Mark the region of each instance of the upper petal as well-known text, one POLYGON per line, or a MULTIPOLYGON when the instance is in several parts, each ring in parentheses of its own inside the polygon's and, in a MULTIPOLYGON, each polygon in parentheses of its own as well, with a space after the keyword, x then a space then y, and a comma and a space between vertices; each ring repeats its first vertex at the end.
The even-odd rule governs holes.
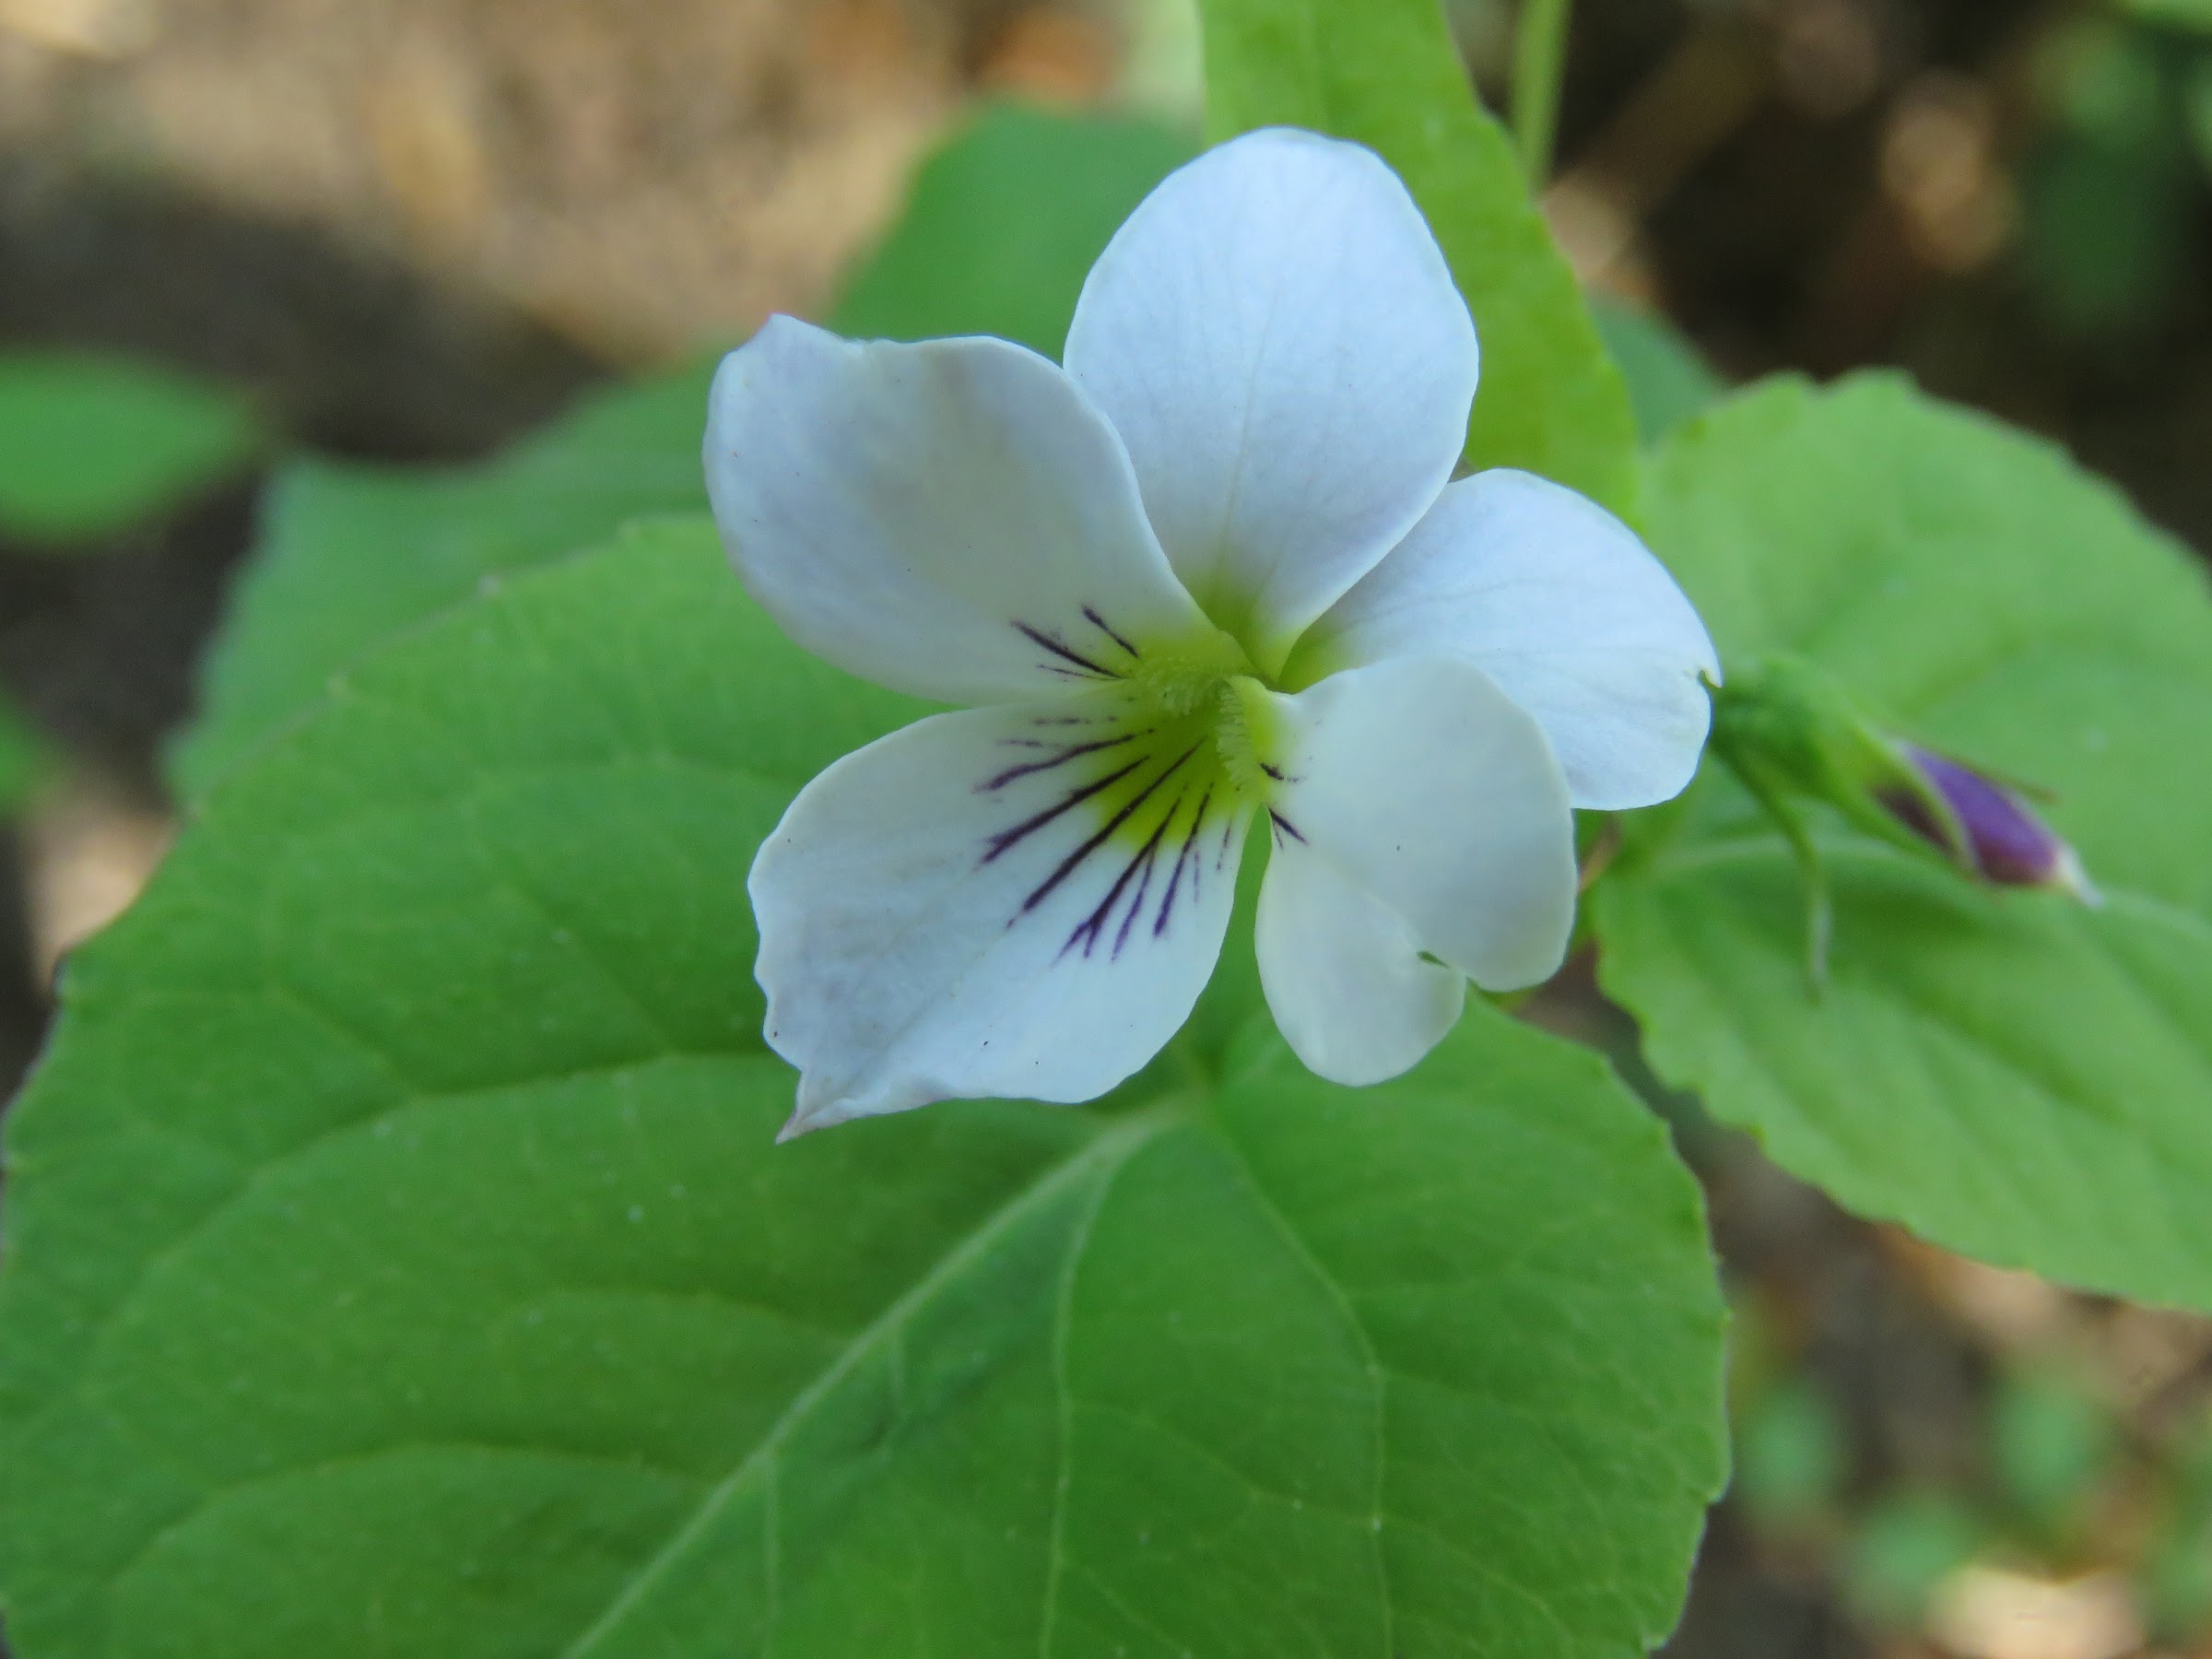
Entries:
POLYGON ((757 974, 768 995, 767 1040, 802 1072, 792 1132, 959 1097, 1001 1096, 1073 1102, 1101 1095, 1152 1058, 1182 1024, 1214 968, 1227 924, 1248 813, 1232 809, 1206 755, 1159 741, 1132 700, 1112 691, 1043 704, 989 708, 932 716, 841 759, 803 790, 759 854, 748 882, 761 935, 757 974))
POLYGON ((1088 277, 1065 346, 1067 370, 1112 421, 1132 456, 1153 525, 1178 573, 1216 621, 1238 635, 1265 672, 1278 666, 1300 632, 1408 531, 1448 479, 1464 444, 1479 362, 1474 325, 1426 222, 1394 173, 1365 147, 1288 129, 1253 132, 1205 154, 1162 182, 1121 229, 1088 277))
POLYGON ((1126 665, 1132 644, 1206 628, 1147 524, 1127 456, 1109 424, 1058 367, 1025 348, 994 339, 853 343, 781 315, 724 360, 713 384, 704 453, 709 490, 726 547, 748 590, 799 644, 848 671, 899 690, 953 702, 988 702, 1084 689, 1115 677, 1126 665))
POLYGON ((1537 724, 1469 660, 1453 655, 1398 656, 1335 676, 1296 696, 1273 700, 1284 727, 1275 745, 1282 778, 1271 804, 1277 839, 1297 842, 1405 919, 1420 948, 1493 991, 1517 988, 1549 978, 1563 959, 1571 926, 1578 879, 1571 812, 1563 779, 1537 724))
POLYGON ((1453 483, 1407 538, 1339 601, 1301 642, 1289 671, 1292 683, 1405 653, 1458 652, 1470 657, 1544 726, 1578 807, 1620 809, 1648 805, 1677 794, 1695 771, 1710 723, 1710 700, 1702 680, 1721 678, 1717 656, 1700 619, 1666 571, 1627 526, 1585 497, 1529 473, 1498 468, 1453 483))

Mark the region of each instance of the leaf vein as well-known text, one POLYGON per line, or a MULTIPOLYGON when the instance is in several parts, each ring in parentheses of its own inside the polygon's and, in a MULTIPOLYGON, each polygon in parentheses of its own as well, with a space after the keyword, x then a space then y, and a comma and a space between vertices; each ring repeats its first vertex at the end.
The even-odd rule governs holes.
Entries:
POLYGON ((798 1393, 755 1448, 708 1492, 694 1512, 629 1581, 598 1618, 562 1651, 562 1659, 581 1659, 618 1629, 692 1542, 700 1537, 748 1483, 762 1472, 817 1406, 856 1370, 860 1360, 987 1253, 993 1242, 1028 1216, 1101 1168, 1113 1171, 1171 1122, 1164 1109, 1157 1109, 1103 1131, 1079 1152, 1049 1168, 981 1222, 855 1335, 806 1387, 798 1393))

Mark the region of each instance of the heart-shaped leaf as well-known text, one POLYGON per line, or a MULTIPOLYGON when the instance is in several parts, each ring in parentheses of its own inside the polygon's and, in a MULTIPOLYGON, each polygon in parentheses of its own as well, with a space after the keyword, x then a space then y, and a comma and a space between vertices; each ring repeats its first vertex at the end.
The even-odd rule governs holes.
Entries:
POLYGON ((201 712, 171 754, 171 771, 182 794, 197 797, 267 737, 320 700, 332 677, 371 647, 468 596, 487 577, 520 571, 599 541, 633 516, 704 507, 699 448, 711 362, 600 394, 497 460, 476 466, 410 468, 316 459, 297 461, 277 474, 264 502, 261 537, 202 673, 201 712))
POLYGON ((1260 1020, 1209 1055, 1181 1044, 1097 1110, 956 1103, 773 1146, 794 1079, 763 1047, 744 876, 754 847, 811 771, 913 712, 797 653, 742 596, 704 523, 680 523, 514 581, 363 663, 315 715, 216 792, 138 907, 72 964, 57 1043, 13 1118, 0 1329, 0 1576, 22 1659, 205 1655, 1616 1655, 1641 1650, 1670 1625, 1719 1461, 1719 1303, 1697 1193, 1653 1118, 1590 1056, 1479 1007, 1435 1059, 1394 1086, 1348 1092, 1304 1075, 1260 1020))
POLYGON ((1988 419, 1933 404, 1899 380, 1869 375, 1823 393, 1786 381, 1751 390, 1680 432, 1658 455, 1646 501, 1653 540, 1699 605, 1728 664, 1776 651, 1816 658, 1901 735, 2058 792, 2048 815, 2079 850, 2107 902, 2091 912, 2055 894, 1988 893, 1827 826, 1836 919, 1829 991, 1817 1000, 1806 981, 1801 900, 1784 845, 1724 776, 1704 777, 1667 832, 1641 831, 1597 896, 1604 983, 1642 1020, 1652 1062, 1667 1080, 1700 1090, 1715 1114, 1755 1130, 1776 1159, 1865 1214, 1895 1218, 1951 1248, 2138 1298, 2212 1308, 2212 1235, 2198 1221, 2212 1154, 2212 771, 2203 764, 2205 711, 2212 706, 2212 606, 2194 561, 2053 449, 1988 419))

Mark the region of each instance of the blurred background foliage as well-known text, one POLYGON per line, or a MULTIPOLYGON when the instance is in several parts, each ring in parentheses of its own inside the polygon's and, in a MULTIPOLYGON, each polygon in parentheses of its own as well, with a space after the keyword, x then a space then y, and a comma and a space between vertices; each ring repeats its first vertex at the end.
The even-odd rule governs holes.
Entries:
MULTIPOLYGON (((606 379, 678 361, 789 308, 857 332, 956 333, 988 315, 1048 350, 1066 326, 1060 272, 1197 140, 1199 70, 1194 19, 1179 0, 0 0, 0 1093, 36 1052, 60 955, 129 901, 170 836, 172 775, 194 789, 298 687, 212 684, 218 719, 164 761, 196 700, 195 667, 258 525, 265 553, 244 620, 302 634, 296 679, 380 627, 328 573, 380 554, 418 561, 411 606, 698 488, 690 475, 598 490, 587 464, 594 432, 692 422, 698 381, 675 380, 427 486, 394 464, 479 462, 606 379), (518 496, 545 501, 532 546, 468 544, 471 512, 512 525, 518 496), (1051 107, 1055 120, 1003 110, 928 162, 929 147, 980 98, 1051 107), (1084 213, 1026 214, 1035 191, 1080 200, 1084 213)), ((2187 0, 1584 0, 1576 16, 1547 217, 1589 291, 1649 439, 1739 381, 1776 370, 1901 365, 1930 388, 2059 438, 2200 550, 2212 539, 2212 5, 2187 0)), ((2212 1654, 2212 1324, 2064 1291, 1849 1218, 1682 1101, 1649 1088, 1708 1185, 1734 1296, 1737 1484, 1714 1521, 1685 1627, 1668 1651, 1686 1659, 2110 1659, 2212 1654)), ((1538 998, 1531 1016, 1606 1045, 1636 1077, 1631 1035, 1583 968, 1538 998)), ((1502 108, 1515 13, 1504 0, 1451 0, 1453 27, 1484 96, 1502 108)))

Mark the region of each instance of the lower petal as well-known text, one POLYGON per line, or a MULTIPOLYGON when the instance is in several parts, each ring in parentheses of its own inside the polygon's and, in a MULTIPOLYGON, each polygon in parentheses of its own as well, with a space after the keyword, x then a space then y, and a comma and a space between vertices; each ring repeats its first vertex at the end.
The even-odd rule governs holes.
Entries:
POLYGON ((1182 1026, 1214 968, 1227 924, 1248 812, 1233 806, 1205 751, 1147 720, 1134 701, 1105 692, 1043 704, 994 707, 933 716, 842 759, 803 790, 757 858, 748 884, 761 934, 757 974, 769 997, 767 1040, 802 1073, 791 1133, 956 1098, 1014 1097, 1072 1103, 1102 1095, 1154 1056, 1182 1026))
POLYGON ((1271 744, 1281 780, 1270 806, 1277 846, 1294 842, 1406 921, 1420 948, 1493 991, 1519 988, 1546 980, 1561 963, 1571 927, 1578 876, 1567 786, 1540 725, 1464 656, 1399 656, 1331 677, 1301 694, 1273 700, 1283 728, 1271 744))
POLYGON ((1271 1013, 1289 1046, 1309 1069, 1335 1082, 1359 1087, 1394 1077, 1418 1063, 1454 1026, 1464 1007, 1465 975, 1423 956, 1417 935, 1406 919, 1335 871, 1327 860, 1295 841, 1282 839, 1271 855, 1257 906, 1256 942, 1261 980, 1271 1013))

